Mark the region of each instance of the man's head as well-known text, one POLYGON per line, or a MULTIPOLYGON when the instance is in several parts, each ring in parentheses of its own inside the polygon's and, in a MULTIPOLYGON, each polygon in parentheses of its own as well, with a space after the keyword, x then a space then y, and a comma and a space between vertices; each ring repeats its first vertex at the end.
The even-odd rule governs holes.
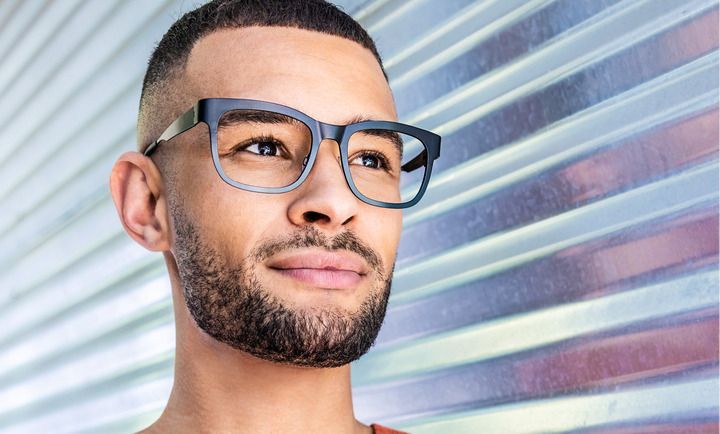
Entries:
MULTIPOLYGON (((142 152, 176 116, 193 103, 184 84, 178 82, 183 76, 194 45, 202 38, 218 31, 258 27, 278 27, 302 29, 334 36, 359 44, 373 55, 383 77, 387 80, 381 59, 373 41, 367 33, 356 21, 333 5, 323 0, 221 0, 210 2, 186 14, 173 24, 164 36, 151 56, 143 83, 138 122, 138 150, 142 152)), ((255 59, 247 58, 242 61, 247 64, 255 59)), ((293 47, 287 47, 291 52, 293 47)))
MULTIPOLYGON (((338 144, 327 140, 321 143, 313 168, 304 183, 292 191, 280 194, 256 193, 235 188, 222 181, 213 165, 208 143, 208 126, 202 123, 157 148, 151 159, 135 152, 122 155, 114 168, 111 184, 113 197, 127 232, 147 249, 165 252, 170 274, 179 284, 188 311, 197 326, 213 338, 252 355, 269 360, 304 366, 326 367, 343 365, 360 357, 372 345, 384 317, 402 224, 400 210, 377 207, 358 200, 348 187, 338 160, 338 144), (318 277, 305 269, 281 270, 299 259, 306 262, 346 261, 361 264, 362 272, 350 277, 346 272, 325 271, 322 279, 356 282, 345 289, 327 289, 311 280, 318 277)), ((316 119, 333 124, 346 124, 359 117, 381 120, 397 120, 391 93, 373 42, 356 22, 333 6, 320 1, 214 1, 184 16, 168 31, 151 58, 143 88, 138 128, 139 150, 145 149, 175 118, 199 99, 213 97, 258 99, 290 106, 316 119)))

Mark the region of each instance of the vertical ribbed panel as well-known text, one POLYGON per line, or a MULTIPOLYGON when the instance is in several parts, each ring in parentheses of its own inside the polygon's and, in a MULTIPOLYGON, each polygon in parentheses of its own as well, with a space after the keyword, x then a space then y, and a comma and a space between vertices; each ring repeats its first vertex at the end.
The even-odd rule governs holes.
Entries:
POLYGON ((378 39, 402 118, 443 134, 443 152, 426 197, 417 207, 407 211, 388 317, 374 350, 354 366, 355 403, 362 420, 382 420, 415 433, 654 432, 717 432, 718 398, 718 11, 715 1, 509 0, 495 1, 406 2, 393 14, 388 9, 393 2, 375 2, 359 13, 378 39))
MULTIPOLYGON (((352 367, 356 417, 420 433, 713 433, 718 431, 718 6, 715 0, 371 0, 342 2, 375 38, 386 65, 402 121, 434 130, 443 136, 443 150, 424 200, 404 213, 404 229, 387 318, 374 349, 352 367)), ((174 329, 169 285, 162 259, 139 248, 123 233, 108 193, 107 180, 112 163, 123 150, 132 149, 140 83, 151 48, 178 15, 193 5, 183 1, 0 0, 0 297, 0 432, 129 432, 155 420, 165 403, 172 383, 174 329)))

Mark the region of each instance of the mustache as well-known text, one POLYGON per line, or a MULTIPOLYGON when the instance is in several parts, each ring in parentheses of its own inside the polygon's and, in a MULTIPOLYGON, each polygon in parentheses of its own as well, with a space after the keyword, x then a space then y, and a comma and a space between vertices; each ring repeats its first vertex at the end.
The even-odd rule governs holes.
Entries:
POLYGON ((358 237, 355 233, 348 229, 337 235, 330 237, 324 234, 314 226, 308 225, 294 233, 288 237, 271 239, 263 242, 254 248, 249 256, 256 262, 261 262, 284 250, 310 247, 321 248, 329 251, 338 250, 347 250, 357 254, 367 261, 370 267, 378 271, 381 275, 385 276, 385 270, 379 255, 358 237))

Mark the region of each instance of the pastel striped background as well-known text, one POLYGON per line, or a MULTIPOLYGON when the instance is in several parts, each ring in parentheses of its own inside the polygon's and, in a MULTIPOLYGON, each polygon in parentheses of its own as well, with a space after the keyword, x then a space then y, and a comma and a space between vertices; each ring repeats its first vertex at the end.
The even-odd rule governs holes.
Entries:
MULTIPOLYGON (((432 129, 443 136, 443 151, 424 201, 407 211, 388 315, 375 348, 353 366, 354 401, 358 418, 420 433, 718 433, 718 6, 715 0, 359 0, 340 2, 374 35, 390 77, 402 121, 432 129)), ((0 432, 129 432, 151 423, 163 408, 173 379, 174 329, 169 285, 161 255, 150 254, 131 242, 121 228, 109 196, 107 181, 112 163, 122 151, 134 148, 134 128, 141 81, 150 51, 171 23, 197 3, 177 0, 0 0, 0 432)))

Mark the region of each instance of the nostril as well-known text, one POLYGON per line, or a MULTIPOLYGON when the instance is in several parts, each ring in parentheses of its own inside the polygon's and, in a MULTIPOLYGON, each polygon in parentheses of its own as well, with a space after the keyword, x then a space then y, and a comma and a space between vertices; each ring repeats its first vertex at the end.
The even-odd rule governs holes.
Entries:
POLYGON ((329 221, 329 217, 321 213, 312 211, 308 211, 303 214, 304 218, 307 222, 313 223, 319 220, 323 219, 329 221))

